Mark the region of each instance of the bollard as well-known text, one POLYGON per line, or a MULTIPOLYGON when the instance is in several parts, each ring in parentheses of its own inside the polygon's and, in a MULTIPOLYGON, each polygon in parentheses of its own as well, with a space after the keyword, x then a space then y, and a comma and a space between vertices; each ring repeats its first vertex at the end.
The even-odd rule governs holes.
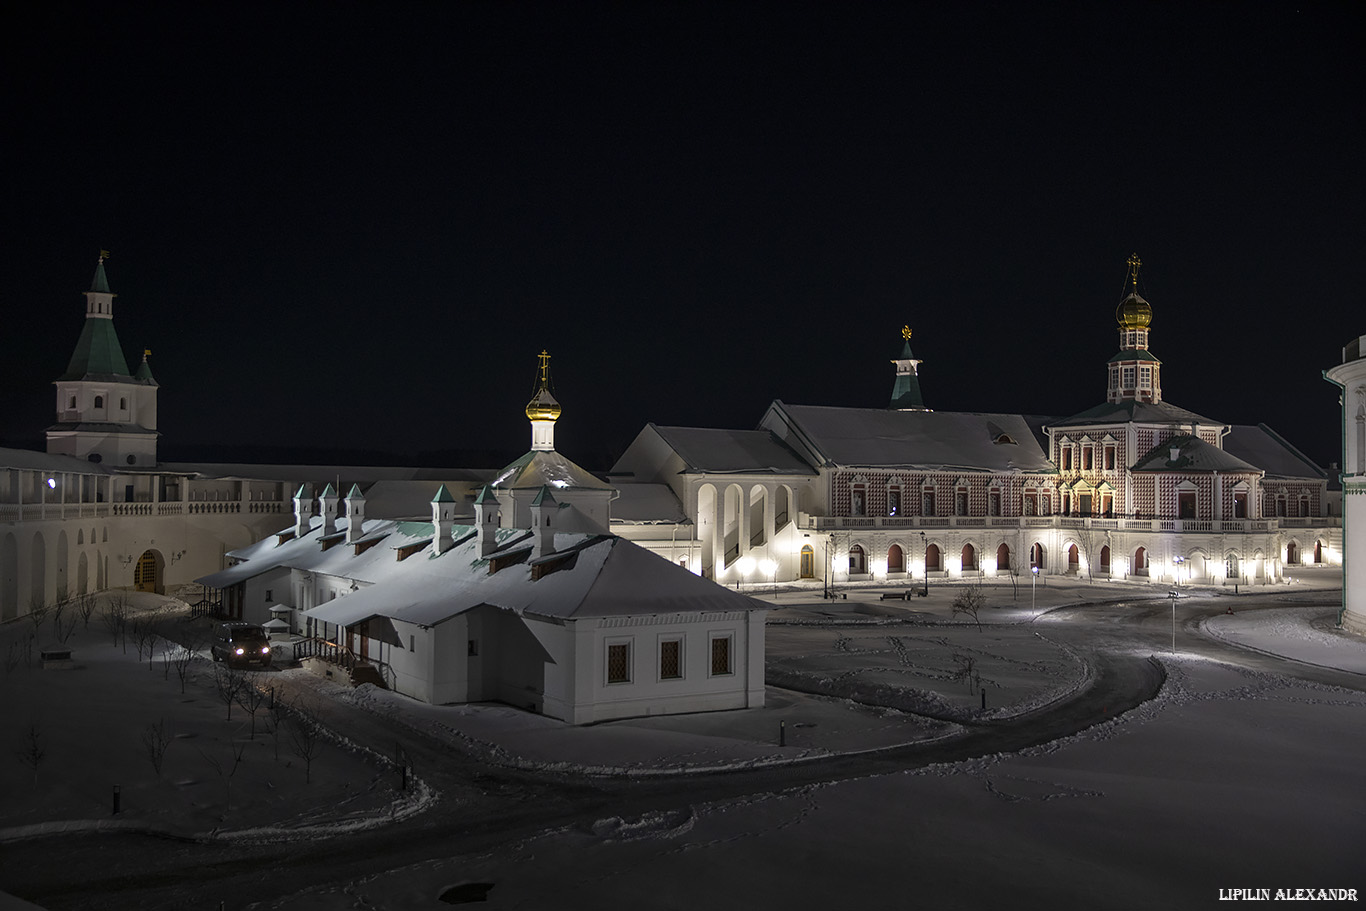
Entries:
POLYGON ((785 721, 780 721, 780 731, 779 746, 785 746, 785 721))
POLYGON ((121 786, 116 783, 113 787, 113 805, 112 814, 116 815, 120 812, 121 790, 121 786))

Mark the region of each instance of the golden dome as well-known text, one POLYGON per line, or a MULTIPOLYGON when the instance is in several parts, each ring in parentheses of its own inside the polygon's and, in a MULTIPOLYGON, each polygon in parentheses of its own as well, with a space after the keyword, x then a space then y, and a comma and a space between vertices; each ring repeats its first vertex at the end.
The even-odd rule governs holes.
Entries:
POLYGON ((561 407, 549 389, 549 366, 550 355, 544 349, 539 356, 540 362, 536 389, 524 412, 530 421, 556 421, 561 413, 561 407))
POLYGON ((1148 302, 1135 291, 1132 291, 1117 308, 1116 319, 1121 329, 1129 330, 1140 329, 1146 329, 1150 326, 1152 319, 1152 309, 1148 302))

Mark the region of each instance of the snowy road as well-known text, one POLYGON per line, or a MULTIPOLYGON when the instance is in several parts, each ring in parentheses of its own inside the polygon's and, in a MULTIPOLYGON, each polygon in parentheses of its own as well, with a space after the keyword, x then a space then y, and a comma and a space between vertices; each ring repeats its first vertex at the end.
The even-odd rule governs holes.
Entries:
MULTIPOLYGON (((410 870, 481 870, 501 883, 518 876, 512 863, 526 845, 548 840, 552 850, 571 851, 583 833, 616 832, 604 842, 632 842, 645 837, 691 844, 687 830, 705 812, 771 813, 775 795, 797 807, 860 782, 899 781, 895 773, 918 769, 974 769, 982 757, 1027 756, 1095 724, 1129 726, 1146 709, 1112 720, 1157 695, 1165 674, 1150 655, 1171 650, 1171 608, 1165 599, 1136 599, 1132 604, 1066 607, 1051 612, 1034 623, 1087 658, 1094 672, 1091 683, 1067 699, 1021 718, 969 725, 954 739, 800 764, 714 774, 640 780, 592 779, 577 775, 520 772, 478 761, 389 718, 324 701, 314 705, 325 723, 354 741, 380 745, 402 742, 421 777, 443 795, 439 807, 408 822, 340 838, 271 845, 179 843, 139 836, 85 836, 6 845, 0 871, 5 889, 53 908, 180 908, 224 900, 227 907, 423 907, 410 899, 387 904, 377 898, 377 885, 410 870), (76 868, 87 872, 78 882, 70 873, 76 868), (638 831, 630 838, 620 837, 633 824, 638 831)), ((1366 677, 1274 659, 1201 636, 1198 621, 1223 610, 1222 602, 1196 597, 1178 603, 1178 666, 1215 662, 1291 685, 1295 680, 1360 692, 1366 677)), ((1210 742, 1190 745, 1200 753, 1219 754, 1225 732, 1216 727, 1198 732, 1210 742)), ((1161 712, 1128 732, 1139 739, 1161 729, 1161 712)), ((1052 794, 1071 794, 1056 774, 1049 783, 1024 786, 1052 794)), ((464 874, 431 872, 439 880, 462 881, 464 874)), ((991 779, 989 789, 1022 787, 991 779)), ((526 897, 527 885, 519 908, 540 906, 526 897)), ((1357 712, 1353 704, 1332 711, 1357 712)), ((682 901, 660 907, 692 907, 682 901)))

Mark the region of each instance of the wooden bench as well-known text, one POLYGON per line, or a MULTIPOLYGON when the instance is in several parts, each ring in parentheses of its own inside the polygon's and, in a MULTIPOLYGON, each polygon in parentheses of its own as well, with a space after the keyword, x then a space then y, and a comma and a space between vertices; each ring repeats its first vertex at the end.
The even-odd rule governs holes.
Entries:
POLYGON ((43 669, 69 669, 73 666, 72 657, 72 648, 65 646, 50 646, 39 649, 43 669))

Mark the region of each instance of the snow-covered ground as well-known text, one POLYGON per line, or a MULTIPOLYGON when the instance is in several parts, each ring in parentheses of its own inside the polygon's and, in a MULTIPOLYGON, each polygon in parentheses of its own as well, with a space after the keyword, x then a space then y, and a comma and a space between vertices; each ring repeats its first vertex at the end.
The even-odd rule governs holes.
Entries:
POLYGON ((1360 840, 1366 836, 1366 780, 1359 765, 1366 738, 1366 695, 1197 660, 1163 659, 1170 677, 1159 698, 1125 715, 1041 748, 897 774, 875 776, 633 818, 606 817, 589 826, 554 831, 490 852, 371 873, 346 884, 307 891, 261 907, 294 911, 352 908, 438 908, 437 897, 454 886, 485 884, 488 908, 647 908, 1092 907, 1145 909, 1206 907, 1224 888, 1356 888, 1366 898, 1366 869, 1360 862, 1360 840))
MULTIPOLYGON (((1298 679, 1217 663, 1184 651, 1161 658, 1170 676, 1157 700, 1044 747, 923 769, 689 805, 642 816, 604 814, 589 824, 534 834, 490 853, 405 863, 401 856, 381 858, 327 887, 282 888, 256 908, 438 908, 441 893, 466 883, 493 908, 601 908, 977 906, 1005 901, 1014 906, 1192 907, 1217 899, 1220 888, 1366 887, 1358 846, 1366 835, 1366 694, 1298 679)), ((1094 681, 1087 659, 1058 636, 1072 621, 1032 622, 1048 609, 1152 594, 1152 588, 1053 584, 1034 605, 1013 600, 983 614, 985 629, 951 616, 949 589, 913 602, 884 602, 864 591, 836 604, 782 596, 769 628, 771 665, 821 693, 770 689, 765 709, 628 720, 580 728, 498 705, 429 707, 369 686, 351 690, 296 670, 260 674, 257 682, 344 728, 347 709, 408 726, 460 753, 520 772, 678 780, 698 771, 773 767, 952 736, 974 721, 999 719, 1061 700, 1094 681), (984 715, 975 677, 970 686, 954 656, 971 655, 989 697, 984 715)), ((44 669, 22 649, 32 626, 25 621, 0 626, 0 682, 8 707, 0 735, 0 782, 11 797, 0 810, 0 841, 25 840, 71 829, 117 826, 165 832, 226 845, 322 838, 458 807, 461 795, 438 795, 420 778, 405 792, 384 744, 354 743, 324 728, 308 782, 290 724, 258 712, 256 738, 240 705, 229 722, 207 659, 195 661, 183 694, 174 668, 114 645, 96 617, 73 636, 75 669, 44 669), (173 733, 158 778, 142 737, 157 722, 173 733), (32 768, 30 722, 36 722, 43 758, 32 768), (121 814, 110 814, 114 784, 120 784, 121 814)), ((1326 607, 1240 610, 1205 621, 1208 634, 1325 666, 1350 668, 1366 646, 1325 628, 1326 607)), ((1285 586, 1273 594, 1323 601, 1323 587, 1285 586)), ((138 611, 154 613, 164 600, 135 595, 138 611)), ((0 848, 0 889, 14 877, 0 848)))

